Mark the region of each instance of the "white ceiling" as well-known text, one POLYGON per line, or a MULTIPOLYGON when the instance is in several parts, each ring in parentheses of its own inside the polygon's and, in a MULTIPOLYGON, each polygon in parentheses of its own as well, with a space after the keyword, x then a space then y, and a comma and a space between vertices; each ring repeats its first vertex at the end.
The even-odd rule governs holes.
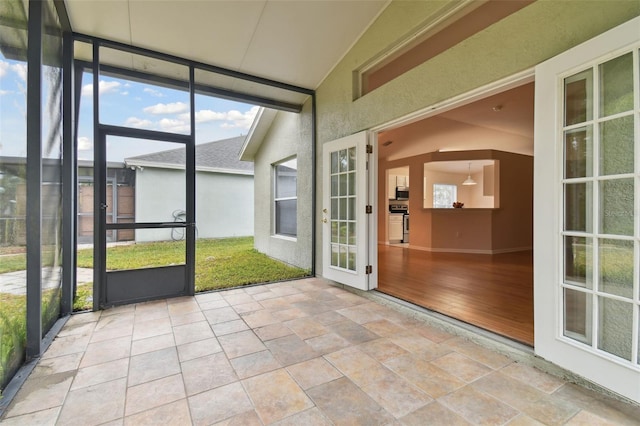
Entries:
POLYGON ((379 144, 379 157, 394 160, 436 151, 454 151, 492 149, 528 155, 533 155, 534 83, 529 83, 423 120, 380 133, 378 138, 379 144), (393 142, 385 146, 388 141, 393 142))
MULTIPOLYGON (((287 0, 103 0, 99 1, 65 0, 73 31, 152 50, 310 89, 315 89, 383 9, 389 0, 287 0)), ((265 88, 253 87, 258 93, 265 88)))

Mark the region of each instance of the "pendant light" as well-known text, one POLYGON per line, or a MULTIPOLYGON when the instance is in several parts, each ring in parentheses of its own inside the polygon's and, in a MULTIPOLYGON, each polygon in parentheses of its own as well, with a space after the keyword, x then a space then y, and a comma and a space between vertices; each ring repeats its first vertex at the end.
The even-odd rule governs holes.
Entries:
POLYGON ((470 174, 470 170, 471 162, 469 162, 469 170, 467 179, 461 184, 464 185, 475 185, 478 183, 472 179, 470 174))

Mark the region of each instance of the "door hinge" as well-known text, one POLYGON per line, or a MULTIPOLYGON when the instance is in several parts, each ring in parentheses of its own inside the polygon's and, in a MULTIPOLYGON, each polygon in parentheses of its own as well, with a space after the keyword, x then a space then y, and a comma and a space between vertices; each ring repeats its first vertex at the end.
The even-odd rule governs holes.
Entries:
POLYGON ((372 214, 372 205, 366 205, 365 212, 367 214, 372 214))
POLYGON ((373 152, 373 146, 371 145, 366 145, 366 153, 368 154, 372 154, 373 152))
POLYGON ((365 268, 365 274, 372 274, 372 265, 367 265, 365 268))

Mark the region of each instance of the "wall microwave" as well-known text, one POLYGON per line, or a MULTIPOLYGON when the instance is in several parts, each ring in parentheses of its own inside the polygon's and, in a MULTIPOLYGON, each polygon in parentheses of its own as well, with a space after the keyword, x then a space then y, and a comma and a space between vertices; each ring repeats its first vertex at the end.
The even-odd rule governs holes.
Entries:
POLYGON ((407 187, 396 187, 396 200, 409 200, 409 188, 407 187))

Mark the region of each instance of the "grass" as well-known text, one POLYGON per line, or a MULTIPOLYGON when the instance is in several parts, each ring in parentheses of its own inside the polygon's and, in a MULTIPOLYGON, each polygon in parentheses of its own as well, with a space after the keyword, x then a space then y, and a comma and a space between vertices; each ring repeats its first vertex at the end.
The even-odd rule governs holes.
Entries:
MULTIPOLYGON (((310 271, 289 265, 269 257, 253 249, 253 237, 240 237, 238 238, 212 239, 201 239, 196 242, 195 288, 196 292, 227 288, 257 283, 271 282, 308 276, 310 271)), ((172 265, 184 263, 185 246, 183 241, 130 244, 107 248, 107 270, 119 270, 172 265)), ((74 306, 75 310, 92 309, 92 285, 78 285, 74 306)), ((78 250, 78 267, 93 268, 93 250, 78 250)))
POLYGON ((7 255, 2 255, 0 258, 0 274, 5 273, 23 270, 27 269, 26 268, 26 254, 9 254, 7 255))
MULTIPOLYGON (((5 293, 0 293, 0 389, 3 389, 5 384, 22 364, 26 339, 26 297, 22 295, 16 295, 5 293)), ((60 290, 54 289, 43 291, 41 307, 43 328, 47 329, 57 317, 60 304, 60 290)))

